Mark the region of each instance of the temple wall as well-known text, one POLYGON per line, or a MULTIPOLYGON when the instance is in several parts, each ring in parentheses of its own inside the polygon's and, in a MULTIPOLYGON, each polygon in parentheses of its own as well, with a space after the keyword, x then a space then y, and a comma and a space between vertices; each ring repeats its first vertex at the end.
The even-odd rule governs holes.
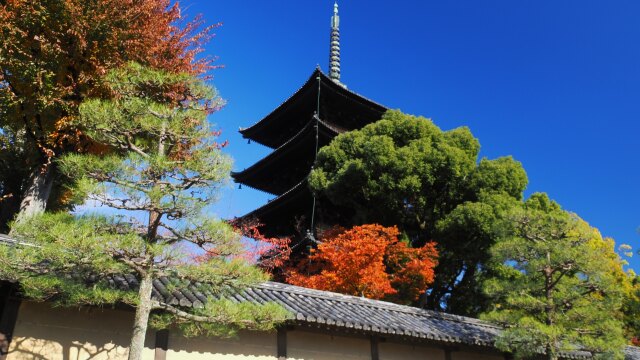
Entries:
POLYGON ((225 339, 210 337, 188 338, 183 337, 178 334, 170 334, 167 355, 167 360, 238 360, 242 359, 263 360, 277 360, 277 344, 276 332, 241 332, 237 338, 225 339))
POLYGON ((502 355, 488 354, 475 353, 469 352, 452 352, 452 360, 503 360, 506 358, 502 355))
MULTIPOLYGON (((69 309, 61 308, 52 308, 49 304, 29 302, 23 302, 20 307, 12 341, 9 350, 8 360, 36 359, 66 360, 85 359, 110 359, 118 360, 127 358, 133 318, 133 313, 115 310, 94 308, 69 309)), ((152 332, 147 337, 147 342, 144 356, 149 359, 153 358, 154 351, 151 347, 155 338, 152 332)))
POLYGON ((381 360, 412 360, 419 359, 440 360, 444 360, 446 359, 444 350, 432 347, 427 347, 423 346, 402 344, 390 342, 381 342, 378 344, 379 358, 381 360))
MULTIPOLYGON (((134 312, 94 308, 55 308, 47 304, 24 301, 20 307, 7 360, 40 359, 65 360, 96 359, 118 360, 127 358, 134 312)), ((211 337, 185 338, 174 332, 169 334, 168 349, 162 357, 156 358, 154 331, 150 331, 147 336, 143 359, 190 360, 239 360, 243 359, 262 360, 277 360, 277 332, 241 332, 237 338, 225 339, 211 337)), ((365 337, 333 335, 320 332, 309 332, 296 329, 286 331, 287 360, 372 360, 370 339, 365 337)), ((378 346, 379 360, 402 360, 417 359, 446 360, 445 351, 435 346, 405 344, 392 341, 379 341, 378 346)), ((450 360, 504 360, 503 356, 453 350, 450 360)))
POLYGON ((337 359, 344 360, 371 360, 371 347, 369 339, 334 336, 318 333, 313 333, 293 330, 287 332, 287 359, 294 360, 333 360, 337 359))

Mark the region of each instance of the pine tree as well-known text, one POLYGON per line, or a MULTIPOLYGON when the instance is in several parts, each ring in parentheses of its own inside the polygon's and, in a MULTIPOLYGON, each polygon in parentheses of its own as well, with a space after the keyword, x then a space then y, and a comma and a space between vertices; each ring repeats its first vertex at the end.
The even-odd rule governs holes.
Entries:
POLYGON ((206 119, 207 114, 219 105, 212 88, 190 75, 174 75, 131 64, 125 68, 111 72, 105 79, 112 94, 109 100, 88 100, 81 105, 78 126, 95 141, 108 146, 103 154, 69 154, 60 159, 58 168, 75 181, 73 194, 111 209, 111 216, 92 213, 76 216, 65 213, 37 215, 15 225, 15 233, 33 246, 0 249, 0 276, 18 281, 26 295, 38 299, 51 299, 66 304, 80 305, 89 304, 97 305, 124 302, 136 307, 129 359, 140 359, 151 311, 160 310, 153 320, 156 326, 179 326, 187 335, 210 334, 228 334, 240 328, 268 329, 286 317, 286 312, 277 305, 237 304, 224 299, 224 294, 266 280, 266 276, 240 256, 243 250, 239 236, 228 224, 204 215, 203 209, 213 201, 217 191, 227 178, 230 170, 230 160, 220 150, 206 119), (166 276, 178 287, 196 284, 202 292, 211 296, 203 308, 188 309, 164 303, 151 297, 153 280, 166 276), (139 286, 135 291, 118 290, 109 285, 109 279, 120 274, 134 276, 139 286))
POLYGON ((513 210, 504 225, 504 234, 491 250, 499 275, 485 283, 485 290, 492 297, 493 309, 483 317, 508 325, 497 341, 497 346, 506 351, 512 351, 520 358, 542 353, 550 360, 558 359, 562 353, 578 350, 592 351, 596 358, 611 359, 621 359, 625 341, 622 318, 623 287, 620 282, 625 280, 621 273, 621 260, 615 253, 611 242, 604 241, 597 231, 575 215, 564 211, 544 194, 534 194, 524 205, 523 209, 513 210))
POLYGON ((211 57, 196 57, 209 37, 214 26, 199 28, 203 23, 200 17, 186 22, 177 3, 169 0, 8 0, 0 2, 0 108, 0 231, 8 231, 7 223, 11 220, 50 209, 58 209, 67 205, 63 189, 67 179, 56 170, 55 159, 66 152, 79 150, 91 152, 93 144, 74 125, 78 115, 78 107, 85 99, 106 96, 100 81, 108 70, 124 65, 127 61, 134 61, 154 68, 176 73, 183 72, 199 76, 212 68, 211 57))

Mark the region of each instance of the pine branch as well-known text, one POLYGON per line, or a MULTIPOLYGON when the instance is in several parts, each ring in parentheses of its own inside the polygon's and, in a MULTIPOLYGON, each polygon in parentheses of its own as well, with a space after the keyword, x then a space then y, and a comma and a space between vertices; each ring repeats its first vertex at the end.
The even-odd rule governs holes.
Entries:
POLYGON ((185 320, 198 322, 209 323, 225 324, 234 323, 239 324, 252 325, 256 323, 251 320, 241 320, 233 319, 233 320, 226 316, 221 315, 215 316, 207 316, 197 315, 189 313, 171 305, 161 302, 156 301, 152 301, 152 308, 155 310, 163 310, 180 318, 185 320))
POLYGON ((143 151, 143 150, 136 146, 133 142, 132 136, 130 134, 126 137, 127 139, 127 145, 129 150, 133 151, 138 154, 145 158, 149 158, 149 155, 143 151))

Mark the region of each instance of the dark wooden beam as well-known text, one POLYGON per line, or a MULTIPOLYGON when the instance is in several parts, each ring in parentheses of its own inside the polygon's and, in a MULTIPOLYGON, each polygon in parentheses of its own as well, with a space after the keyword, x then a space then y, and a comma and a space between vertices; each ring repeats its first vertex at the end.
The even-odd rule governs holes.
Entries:
POLYGON ((286 327, 280 327, 277 331, 277 354, 278 360, 286 360, 287 358, 287 331, 286 327))
POLYGON ((444 349, 445 355, 445 360, 452 360, 452 350, 450 348, 446 348, 444 349))
POLYGON ((163 330, 159 330, 156 332, 155 343, 155 353, 154 360, 166 360, 167 356, 168 347, 169 339, 169 331, 165 329, 163 330))
POLYGON ((371 359, 374 360, 379 360, 379 341, 378 337, 374 336, 372 336, 370 340, 371 348, 371 359))
POLYGON ((8 353, 18 315, 21 300, 17 295, 17 287, 15 284, 5 283, 0 283, 0 360, 5 360, 8 353))

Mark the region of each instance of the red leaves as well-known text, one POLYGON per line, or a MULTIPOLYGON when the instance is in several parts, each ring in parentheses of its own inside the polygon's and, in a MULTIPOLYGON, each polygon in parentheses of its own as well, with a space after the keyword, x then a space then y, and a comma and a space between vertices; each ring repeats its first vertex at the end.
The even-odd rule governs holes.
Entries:
MULTIPOLYGON (((2 36, 0 52, 0 81, 11 85, 1 90, 12 96, 22 110, 15 112, 16 121, 25 122, 25 127, 40 146, 56 150, 73 148, 88 141, 69 123, 77 114, 77 107, 86 97, 109 97, 108 90, 101 86, 103 76, 109 71, 131 61, 173 73, 187 73, 193 75, 203 75, 214 67, 212 57, 197 57, 206 42, 213 36, 212 32, 219 24, 205 26, 201 16, 189 22, 181 18, 180 9, 177 3, 169 0, 98 0, 94 1, 76 0, 44 1, 6 0, 0 7, 0 32, 2 36), (38 118, 31 115, 35 110, 40 113, 38 118)), ((218 108, 213 103, 210 112, 218 108)))
POLYGON ((251 259, 257 259, 258 266, 267 271, 272 271, 273 269, 282 267, 289 258, 291 253, 290 238, 268 238, 260 233, 259 228, 262 225, 256 220, 250 220, 248 221, 232 221, 231 224, 242 236, 252 239, 251 243, 247 244, 247 256, 251 259))
POLYGON ((323 290, 334 291, 357 296, 363 296, 376 299, 384 299, 404 303, 416 301, 433 280, 433 269, 437 263, 437 252, 432 242, 421 248, 411 248, 398 240, 399 230, 395 227, 385 227, 378 225, 363 225, 344 231, 331 231, 323 236, 323 241, 311 254, 308 259, 301 260, 288 274, 286 280, 291 284, 323 290))
POLYGON ((426 243, 422 248, 409 248, 405 242, 398 242, 388 247, 386 263, 388 267, 388 271, 392 274, 392 286, 399 291, 396 297, 395 302, 410 301, 416 301, 426 289, 428 284, 432 283, 434 278, 434 269, 437 264, 437 251, 434 242, 426 243))

